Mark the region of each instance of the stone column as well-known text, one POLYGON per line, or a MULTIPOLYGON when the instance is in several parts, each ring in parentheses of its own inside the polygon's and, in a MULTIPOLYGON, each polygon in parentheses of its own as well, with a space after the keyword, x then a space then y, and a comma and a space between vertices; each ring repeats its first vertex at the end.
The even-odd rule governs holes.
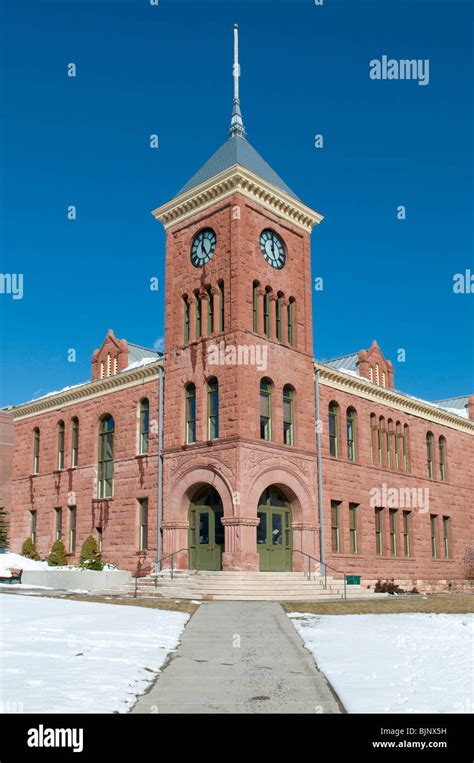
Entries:
POLYGON ((175 552, 179 552, 173 556, 173 564, 176 569, 189 569, 188 555, 188 551, 183 549, 187 549, 188 545, 188 537, 189 521, 176 521, 170 520, 162 522, 163 541, 162 546, 162 556, 167 558, 163 560, 162 569, 169 569, 171 566, 171 557, 167 556, 175 552))
POLYGON ((297 522, 292 524, 293 546, 293 571, 308 571, 308 565, 310 566, 311 572, 319 574, 320 570, 320 563, 312 559, 310 559, 302 553, 298 553, 298 550, 318 559, 320 558, 319 539, 319 526, 317 523, 303 522, 297 522))
POLYGON ((255 572, 259 571, 259 555, 256 549, 256 529, 260 521, 259 518, 255 517, 223 517, 221 521, 225 528, 225 550, 222 556, 222 567, 224 571, 232 571, 255 572))

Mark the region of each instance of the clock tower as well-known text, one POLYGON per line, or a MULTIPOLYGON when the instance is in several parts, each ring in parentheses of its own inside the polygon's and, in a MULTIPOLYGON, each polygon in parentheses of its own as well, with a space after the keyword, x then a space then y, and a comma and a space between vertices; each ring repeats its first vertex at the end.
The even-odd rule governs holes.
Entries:
POLYGON ((242 118, 239 93, 238 30, 234 27, 234 96, 231 123, 227 140, 173 198, 152 213, 166 228, 166 275, 163 476, 163 556, 178 551, 178 566, 183 568, 255 571, 302 570, 303 552, 318 556, 318 524, 314 379, 312 344, 310 232, 323 216, 304 204, 248 142, 242 118))

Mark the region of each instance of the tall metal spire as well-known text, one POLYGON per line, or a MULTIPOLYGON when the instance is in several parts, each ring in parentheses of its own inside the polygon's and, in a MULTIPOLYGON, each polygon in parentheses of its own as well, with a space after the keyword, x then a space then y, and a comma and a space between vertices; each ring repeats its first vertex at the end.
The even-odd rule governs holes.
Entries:
POLYGON ((240 68, 238 50, 238 25, 234 23, 234 62, 233 66, 234 88, 233 108, 230 128, 229 133, 229 137, 238 136, 244 137, 245 133, 240 106, 239 89, 240 68))

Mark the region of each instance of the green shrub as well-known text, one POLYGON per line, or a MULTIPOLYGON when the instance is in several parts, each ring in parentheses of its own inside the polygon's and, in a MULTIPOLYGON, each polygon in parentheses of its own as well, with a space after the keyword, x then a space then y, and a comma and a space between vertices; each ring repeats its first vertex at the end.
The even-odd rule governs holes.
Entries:
POLYGON ((35 544, 29 536, 24 542, 22 546, 21 555, 30 559, 38 561, 40 557, 37 551, 35 544))
POLYGON ((0 548, 8 548, 8 515, 4 507, 0 507, 0 548))
POLYGON ((53 545, 50 553, 47 558, 48 566, 64 566, 68 564, 66 550, 62 541, 60 540, 56 540, 53 545))
POLYGON ((100 571, 103 569, 103 563, 101 559, 101 555, 99 552, 97 544, 93 536, 89 535, 82 545, 80 555, 80 567, 86 569, 100 571))

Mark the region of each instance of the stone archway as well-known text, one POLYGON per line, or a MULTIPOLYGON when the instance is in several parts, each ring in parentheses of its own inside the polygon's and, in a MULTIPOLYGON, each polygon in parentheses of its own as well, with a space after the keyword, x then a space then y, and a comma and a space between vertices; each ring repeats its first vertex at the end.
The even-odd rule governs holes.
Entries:
POLYGON ((216 489, 211 486, 207 485, 198 489, 190 503, 189 514, 188 546, 189 550, 189 568, 199 570, 221 570, 222 562, 222 554, 224 550, 224 527, 222 523, 223 509, 222 501, 216 489))
POLYGON ((259 571, 292 571, 292 529, 291 506, 282 490, 272 485, 265 489, 259 499, 257 511, 259 522, 257 529, 257 549, 260 558, 259 571))

